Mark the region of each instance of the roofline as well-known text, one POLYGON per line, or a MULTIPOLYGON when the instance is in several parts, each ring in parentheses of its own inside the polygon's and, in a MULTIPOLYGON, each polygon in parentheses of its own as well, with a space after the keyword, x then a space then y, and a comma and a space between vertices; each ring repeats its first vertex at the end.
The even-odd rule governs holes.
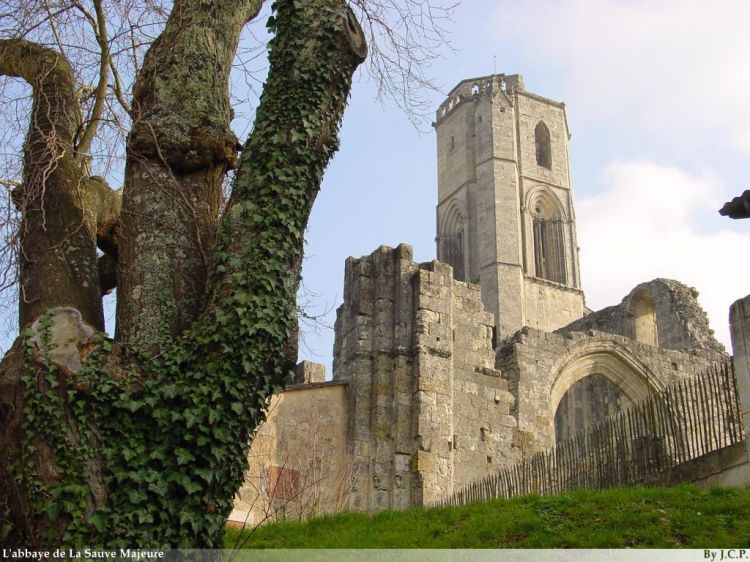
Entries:
POLYGON ((346 386, 350 383, 347 381, 322 381, 324 382, 303 383, 299 383, 286 386, 282 392, 301 390, 316 388, 339 386, 346 386))

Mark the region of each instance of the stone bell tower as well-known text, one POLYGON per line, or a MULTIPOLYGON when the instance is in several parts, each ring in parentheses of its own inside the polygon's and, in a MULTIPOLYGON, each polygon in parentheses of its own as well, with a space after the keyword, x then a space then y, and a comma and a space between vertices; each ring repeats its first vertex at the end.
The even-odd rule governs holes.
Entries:
POLYGON ((438 259, 452 265, 456 279, 479 284, 485 309, 494 313, 499 338, 509 335, 526 325, 549 332, 583 316, 585 306, 581 286, 574 213, 571 194, 568 148, 569 135, 564 104, 527 92, 521 75, 500 74, 461 81, 438 108, 436 120, 438 167, 437 247, 438 259))

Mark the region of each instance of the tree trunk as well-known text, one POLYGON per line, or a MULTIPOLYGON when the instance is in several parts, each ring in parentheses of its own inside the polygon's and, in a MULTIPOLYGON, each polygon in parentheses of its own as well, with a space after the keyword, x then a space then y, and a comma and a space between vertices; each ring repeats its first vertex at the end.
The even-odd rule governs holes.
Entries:
POLYGON ((231 111, 228 88, 229 74, 243 25, 258 14, 262 0, 200 2, 195 0, 177 0, 163 32, 149 50, 134 87, 133 113, 134 123, 129 137, 122 219, 122 237, 119 250, 117 340, 156 353, 163 342, 180 334, 196 319, 203 301, 206 277, 219 219, 222 181, 226 173, 236 162, 238 142, 229 127, 231 111))
MULTIPOLYGON (((96 261, 95 211, 88 196, 87 182, 74 158, 73 138, 76 130, 76 105, 71 68, 63 56, 49 49, 21 40, 0 40, 0 74, 23 78, 31 86, 33 99, 28 132, 24 144, 24 182, 12 195, 21 216, 19 239, 19 326, 24 331, 50 307, 73 307, 82 314, 85 321, 101 330, 104 325, 96 261)), ((34 472, 38 486, 51 487, 59 483, 60 472, 52 457, 53 448, 28 429, 39 409, 29 404, 27 391, 50 392, 50 401, 57 401, 59 392, 53 390, 42 380, 32 389, 34 373, 30 372, 24 359, 24 346, 19 338, 0 364, 0 511, 3 521, 11 521, 13 525, 0 524, 0 538, 7 533, 26 538, 21 543, 39 547, 39 519, 35 514, 41 505, 33 505, 27 491, 28 475, 34 472)), ((61 422, 37 417, 35 424, 61 422)), ((102 487, 92 481, 92 491, 102 487)), ((67 409, 59 408, 61 417, 67 409)), ((78 439, 71 434, 71 443, 78 439)))
POLYGON ((49 49, 21 40, 0 40, 0 74, 22 78, 31 85, 33 100, 30 124, 24 146, 24 174, 22 186, 12 195, 21 215, 19 262, 19 326, 23 330, 50 307, 73 306, 80 310, 86 321, 102 331, 104 324, 96 262, 96 239, 86 220, 86 180, 74 157, 73 137, 76 131, 76 101, 71 68, 63 56, 49 49))
POLYGON ((295 304, 303 247, 303 235, 325 168, 338 146, 338 131, 355 69, 367 53, 362 32, 344 0, 276 0, 273 23, 276 33, 269 47, 270 68, 253 132, 242 155, 229 205, 216 234, 218 207, 214 181, 233 160, 224 101, 229 61, 242 23, 253 13, 248 9, 220 14, 197 0, 185 0, 174 7, 182 19, 172 17, 145 64, 136 89, 136 121, 130 140, 119 253, 118 349, 129 353, 111 353, 109 342, 82 323, 75 308, 57 308, 34 323, 34 337, 18 343, 0 366, 0 397, 3 431, 0 443, 0 487, 11 527, 4 544, 57 547, 66 545, 164 547, 220 547, 224 525, 245 470, 249 436, 262 419, 267 400, 295 364, 295 304), (212 53, 209 58, 173 59, 171 66, 184 65, 180 73, 167 65, 170 52, 212 53), (191 73, 200 74, 203 84, 190 84, 191 73), (221 16, 223 24, 206 21, 221 16))

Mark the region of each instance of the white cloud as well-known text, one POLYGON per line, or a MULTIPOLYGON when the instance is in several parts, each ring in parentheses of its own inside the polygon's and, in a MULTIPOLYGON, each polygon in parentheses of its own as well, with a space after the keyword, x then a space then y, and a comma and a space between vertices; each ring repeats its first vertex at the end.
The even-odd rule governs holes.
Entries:
POLYGON ((750 3, 746 0, 628 0, 516 0, 499 3, 495 20, 499 38, 510 38, 515 46, 530 54, 538 62, 561 70, 566 80, 564 99, 575 100, 576 114, 589 119, 625 116, 644 131, 656 134, 667 132, 699 134, 698 127, 724 129, 710 141, 726 146, 742 147, 738 140, 747 134, 747 124, 750 120, 750 65, 746 54, 750 51, 750 36, 747 32, 747 23, 750 19, 750 3))
POLYGON ((735 146, 738 148, 747 152, 750 152, 750 129, 742 131, 737 131, 734 138, 735 146))
MULTIPOLYGON (((742 191, 743 176, 737 171, 740 152, 750 152, 750 36, 746 29, 750 16, 749 0, 502 0, 497 7, 494 20, 495 37, 506 48, 513 48, 538 76, 527 75, 530 85, 551 73, 562 80, 562 89, 553 95, 568 102, 577 139, 586 138, 594 161, 614 161, 601 175, 601 194, 577 202, 582 278, 589 306, 596 309, 619 302, 636 284, 658 277, 675 278, 697 288, 714 330, 725 345, 729 343, 727 320, 729 304, 749 292, 750 267, 736 256, 750 244, 750 228, 740 230, 716 213, 722 203, 742 191), (643 160, 615 160, 622 154, 637 155, 643 160), (661 166, 661 159, 668 158, 680 167, 661 166), (703 163, 714 172, 691 172, 703 163)), ((586 152, 572 166, 581 170, 591 165, 586 152)), ((600 186, 576 184, 579 191, 589 193, 600 186)))
POLYGON ((747 260, 738 259, 738 249, 750 247, 750 235, 720 228, 709 231, 697 230, 695 224, 715 221, 700 221, 701 215, 718 216, 717 211, 725 197, 717 179, 708 173, 692 175, 682 170, 645 161, 613 163, 603 174, 605 188, 599 195, 579 201, 576 206, 583 286, 589 307, 596 309, 617 303, 638 283, 660 277, 676 279, 698 289, 700 302, 709 315, 710 322, 718 337, 729 349, 728 308, 733 301, 747 294, 750 265, 747 260))

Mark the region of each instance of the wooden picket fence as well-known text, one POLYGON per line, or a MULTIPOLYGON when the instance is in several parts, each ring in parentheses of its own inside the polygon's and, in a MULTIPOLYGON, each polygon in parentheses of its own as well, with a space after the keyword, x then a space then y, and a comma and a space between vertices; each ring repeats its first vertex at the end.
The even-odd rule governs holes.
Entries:
POLYGON ((613 487, 642 484, 657 485, 669 483, 671 469, 683 463, 742 441, 744 437, 735 376, 730 362, 709 368, 703 375, 678 382, 665 390, 581 432, 552 449, 538 453, 526 460, 468 485, 435 505, 460 505, 495 498, 508 498, 529 494, 549 495, 580 488, 599 490, 613 487))

